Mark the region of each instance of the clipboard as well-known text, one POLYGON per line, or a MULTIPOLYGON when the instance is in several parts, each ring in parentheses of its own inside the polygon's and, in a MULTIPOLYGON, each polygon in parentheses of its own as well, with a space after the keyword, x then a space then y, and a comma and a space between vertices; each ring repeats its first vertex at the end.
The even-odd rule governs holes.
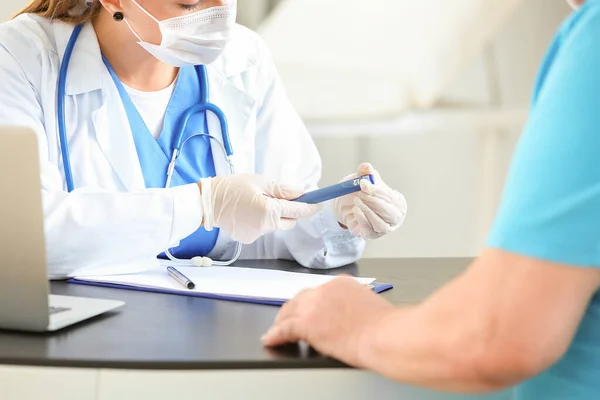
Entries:
MULTIPOLYGON (((102 277, 90 278, 86 279, 85 277, 79 278, 75 277, 67 280, 66 283, 108 288, 174 295, 237 302, 274 306, 281 306, 287 302, 291 298, 279 298, 254 296, 211 293, 209 291, 195 290, 172 289, 165 287, 150 287, 139 284, 132 284, 127 282, 127 279, 121 279, 121 283, 115 282, 114 277, 110 283, 111 277, 105 277, 104 282, 102 277)), ((381 293, 393 288, 393 285, 385 283, 371 282, 366 285, 375 293, 381 293)), ((268 274, 270 273, 281 274, 294 274, 281 271, 253 270, 268 274)), ((150 271, 146 274, 160 274, 165 272, 159 269, 154 271, 150 271)), ((246 273, 252 273, 252 269, 244 269, 246 273)), ((206 268, 200 271, 206 271, 206 268)), ((301 276, 306 274, 297 274, 301 276)), ((251 285, 252 281, 247 283, 251 285)))

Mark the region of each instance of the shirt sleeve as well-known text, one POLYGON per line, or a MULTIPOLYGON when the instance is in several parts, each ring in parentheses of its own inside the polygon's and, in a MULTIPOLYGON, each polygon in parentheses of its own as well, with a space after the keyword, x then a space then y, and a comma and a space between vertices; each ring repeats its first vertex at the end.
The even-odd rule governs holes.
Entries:
POLYGON ((488 246, 540 259, 585 267, 600 267, 600 40, 600 6, 587 8, 560 39, 560 50, 553 47, 542 70, 543 78, 538 87, 530 117, 515 153, 498 214, 487 242, 488 246))

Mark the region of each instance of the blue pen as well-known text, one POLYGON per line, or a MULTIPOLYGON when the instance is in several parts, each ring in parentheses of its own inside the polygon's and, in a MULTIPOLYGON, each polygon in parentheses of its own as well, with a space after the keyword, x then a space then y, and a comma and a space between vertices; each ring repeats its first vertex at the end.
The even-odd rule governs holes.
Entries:
POLYGON ((375 183, 372 175, 366 175, 323 188, 307 193, 294 200, 296 202, 301 202, 311 204, 317 204, 323 202, 349 194, 357 192, 361 190, 360 184, 362 180, 368 180, 373 184, 375 183))

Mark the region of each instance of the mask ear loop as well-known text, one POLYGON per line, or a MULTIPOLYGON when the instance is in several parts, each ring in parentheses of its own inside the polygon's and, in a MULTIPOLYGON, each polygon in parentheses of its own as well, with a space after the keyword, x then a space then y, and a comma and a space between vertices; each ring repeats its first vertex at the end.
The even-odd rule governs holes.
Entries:
POLYGON ((132 3, 134 4, 149 17, 153 20, 158 24, 161 22, 152 15, 135 0, 131 0, 132 3))
POLYGON ((143 42, 143 41, 136 31, 133 28, 127 18, 124 18, 123 20, 127 25, 131 31, 137 39, 139 42, 143 42))
MULTIPOLYGON (((143 12, 150 18, 158 24, 160 25, 160 21, 157 19, 146 10, 140 5, 138 4, 136 0, 132 0, 130 1, 134 4, 143 12)), ((138 40, 140 42, 144 42, 138 33, 133 28, 128 19, 123 17, 124 22, 125 22, 131 31, 135 36, 138 40)))

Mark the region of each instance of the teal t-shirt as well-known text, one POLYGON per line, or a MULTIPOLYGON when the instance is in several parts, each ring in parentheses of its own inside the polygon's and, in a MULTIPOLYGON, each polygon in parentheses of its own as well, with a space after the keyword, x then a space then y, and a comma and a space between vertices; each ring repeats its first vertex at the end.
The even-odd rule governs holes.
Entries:
MULTIPOLYGON (((540 259, 588 268, 600 268, 600 0, 588 0, 584 6, 570 16, 557 33, 539 73, 532 104, 530 117, 516 150, 499 211, 487 243, 491 247, 540 259)), ((547 371, 516 388, 517 400, 600 399, 600 293, 595 293, 574 340, 565 357, 547 371)))

